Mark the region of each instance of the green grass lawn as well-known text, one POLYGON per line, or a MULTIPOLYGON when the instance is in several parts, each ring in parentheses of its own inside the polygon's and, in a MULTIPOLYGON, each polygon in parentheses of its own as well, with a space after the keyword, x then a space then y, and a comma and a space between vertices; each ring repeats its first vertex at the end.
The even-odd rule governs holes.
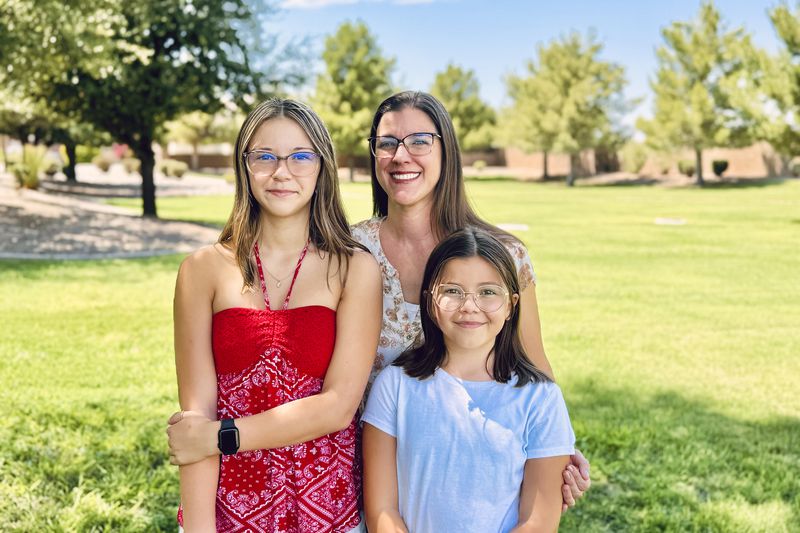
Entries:
MULTIPOLYGON (((567 400, 580 447, 592 461, 593 489, 562 521, 562 531, 708 531, 761 532, 800 531, 800 320, 800 180, 737 188, 671 189, 647 187, 583 187, 484 180, 468 184, 476 208, 491 222, 525 224, 529 229, 515 232, 529 245, 539 279, 537 288, 547 350, 567 400), (686 220, 684 225, 655 225, 658 217, 686 220)), ((0 512, 5 530, 174 531, 178 491, 176 470, 168 465, 164 437, 165 418, 177 407, 171 335, 171 293, 180 256, 139 260, 78 262, 0 261, 0 398, 4 413, 0 431, 0 512)), ((232 198, 161 198, 159 208, 162 217, 224 224, 232 198)), ((353 221, 368 216, 371 194, 367 184, 346 184, 342 189, 353 221)), ((138 202, 114 201, 135 208, 138 202)))

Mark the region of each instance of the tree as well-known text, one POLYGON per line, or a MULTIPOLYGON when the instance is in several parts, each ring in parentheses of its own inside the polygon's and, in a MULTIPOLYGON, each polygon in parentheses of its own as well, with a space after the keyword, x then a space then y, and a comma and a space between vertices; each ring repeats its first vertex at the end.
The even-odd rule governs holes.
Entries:
POLYGON ((585 40, 580 34, 574 33, 546 45, 538 47, 537 60, 528 62, 526 76, 510 75, 506 81, 512 105, 503 112, 499 129, 501 143, 530 151, 544 151, 545 163, 544 173, 547 178, 547 154, 555 150, 570 154, 570 169, 567 184, 573 186, 578 156, 581 150, 599 146, 616 128, 614 121, 619 110, 626 107, 622 91, 626 82, 623 67, 600 59, 602 47, 591 33, 585 40))
POLYGON ((461 149, 465 151, 487 149, 491 147, 495 120, 495 112, 479 98, 479 84, 472 70, 465 70, 455 64, 448 64, 444 71, 437 73, 431 89, 431 94, 440 100, 448 111, 452 119, 461 149))
POLYGON ((99 0, 95 2, 70 2, 68 7, 54 0, 7 0, 0 23, 0 34, 5 33, 0 62, 8 66, 0 81, 14 84, 30 97, 67 116, 75 114, 80 120, 110 134, 115 140, 129 145, 141 163, 143 210, 145 215, 156 216, 153 141, 158 129, 169 119, 192 110, 216 111, 225 97, 243 106, 252 103, 254 95, 262 95, 275 90, 283 79, 295 80, 277 66, 268 73, 251 69, 251 58, 259 55, 266 47, 256 47, 256 38, 271 44, 258 28, 254 13, 271 13, 269 6, 238 0, 219 2, 211 0, 146 0, 135 2, 120 0, 99 0))
POLYGON ((165 126, 165 139, 191 144, 193 149, 191 164, 191 168, 195 169, 199 168, 199 145, 204 142, 223 142, 234 143, 239 127, 244 118, 230 110, 226 109, 215 114, 211 114, 200 111, 195 111, 182 115, 178 119, 168 122, 165 126))
POLYGON ((762 94, 771 105, 760 107, 764 112, 760 122, 762 136, 768 140, 779 153, 790 157, 800 154, 800 3, 793 10, 784 2, 769 11, 769 16, 784 47, 775 57, 770 57, 763 53, 759 56, 763 75, 757 81, 762 94))
POLYGON ((326 71, 318 76, 314 101, 316 109, 327 125, 337 151, 348 161, 350 169, 350 181, 354 179, 354 157, 367 154, 366 134, 370 129, 372 118, 379 103, 393 91, 390 79, 395 59, 383 57, 376 40, 364 22, 344 22, 335 33, 326 38, 323 56, 326 71))
POLYGON ((699 19, 692 22, 675 22, 661 32, 666 44, 657 50, 659 67, 651 86, 655 94, 653 119, 640 119, 636 124, 647 136, 647 143, 656 150, 664 151, 676 148, 690 147, 694 150, 698 185, 703 185, 702 150, 716 146, 741 146, 751 142, 757 118, 737 103, 749 100, 753 96, 748 94, 751 60, 754 56, 749 36, 741 28, 730 31, 725 30, 718 12, 711 1, 701 4, 699 19))

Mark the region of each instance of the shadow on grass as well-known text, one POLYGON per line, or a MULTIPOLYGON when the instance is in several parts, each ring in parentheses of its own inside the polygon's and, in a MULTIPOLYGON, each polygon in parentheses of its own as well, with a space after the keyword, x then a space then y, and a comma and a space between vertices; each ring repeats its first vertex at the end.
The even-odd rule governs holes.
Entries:
POLYGON ((752 188, 760 188, 783 184, 784 182, 793 180, 793 178, 777 177, 769 178, 722 178, 718 181, 705 182, 704 189, 729 189, 752 188))
POLYGON ((800 419, 783 417, 756 421, 745 421, 717 413, 708 406, 673 393, 663 393, 648 397, 629 389, 608 389, 590 382, 572 384, 566 395, 578 440, 577 445, 592 462, 593 486, 578 506, 563 518, 561 531, 790 531, 800 519, 800 419))
POLYGON ((511 176, 480 176, 473 175, 469 176, 465 176, 465 181, 472 182, 510 182, 527 181, 511 176))

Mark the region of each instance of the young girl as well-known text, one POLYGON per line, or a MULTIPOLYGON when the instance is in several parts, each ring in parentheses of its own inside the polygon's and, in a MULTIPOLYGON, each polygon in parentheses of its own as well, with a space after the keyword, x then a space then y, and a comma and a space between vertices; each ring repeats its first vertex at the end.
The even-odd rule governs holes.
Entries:
POLYGON ((289 100, 274 99, 261 104, 247 116, 236 141, 236 191, 233 211, 218 243, 195 252, 183 262, 177 278, 174 308, 176 362, 181 411, 172 417, 169 430, 171 463, 180 465, 182 511, 179 517, 186 531, 335 532, 363 531, 360 514, 360 471, 354 415, 363 395, 376 349, 380 326, 380 273, 374 260, 351 237, 340 201, 334 153, 330 136, 319 118, 305 105, 289 100))
POLYGON ((488 233, 474 228, 458 231, 440 242, 431 254, 424 271, 420 310, 425 343, 404 353, 377 377, 368 400, 364 420, 365 509, 370 533, 409 531, 416 533, 447 531, 471 532, 552 531, 558 527, 562 505, 561 475, 574 449, 574 436, 561 392, 552 381, 529 361, 519 338, 519 285, 514 262, 505 247, 488 233))

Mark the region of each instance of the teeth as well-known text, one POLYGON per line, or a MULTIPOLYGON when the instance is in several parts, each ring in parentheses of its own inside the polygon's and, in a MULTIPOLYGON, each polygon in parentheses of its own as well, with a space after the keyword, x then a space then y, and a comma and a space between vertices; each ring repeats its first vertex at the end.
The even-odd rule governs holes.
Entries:
POLYGON ((399 181, 406 181, 414 179, 421 174, 417 172, 415 173, 395 173, 391 174, 393 179, 399 181))

